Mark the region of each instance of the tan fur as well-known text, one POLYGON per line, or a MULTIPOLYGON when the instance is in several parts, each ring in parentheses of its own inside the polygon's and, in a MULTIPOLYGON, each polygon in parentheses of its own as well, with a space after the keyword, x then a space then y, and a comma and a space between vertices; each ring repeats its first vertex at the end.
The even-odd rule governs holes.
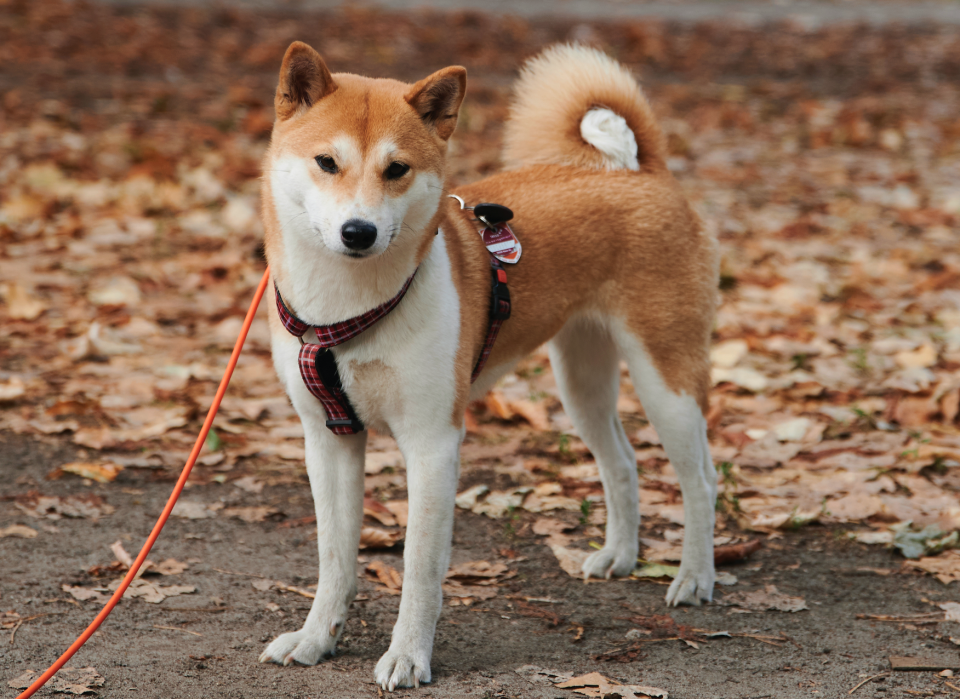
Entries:
MULTIPOLYGON (((704 232, 671 175, 597 171, 565 166, 535 166, 502 173, 454 191, 468 202, 494 201, 509 206, 515 213, 511 226, 524 246, 520 263, 506 267, 513 311, 502 329, 488 363, 492 366, 517 360, 550 339, 571 316, 581 313, 602 312, 621 318, 639 336, 670 389, 691 394, 706 411, 709 382, 708 346, 716 299, 717 249, 715 241, 704 232)), ((461 335, 472 351, 465 350, 471 370, 486 331, 488 304, 490 289, 488 256, 477 232, 478 226, 454 204, 447 210, 457 235, 448 235, 448 249, 461 248, 452 258, 463 260, 457 283, 465 312, 461 335)))
POLYGON ((665 173, 665 145, 663 135, 636 81, 626 69, 614 60, 596 51, 577 45, 562 45, 549 48, 524 66, 514 88, 509 120, 505 126, 503 160, 508 168, 539 164, 563 164, 591 168, 604 168, 607 164, 602 154, 581 137, 580 124, 587 111, 596 107, 605 107, 624 118, 636 137, 640 169, 649 173, 665 173))

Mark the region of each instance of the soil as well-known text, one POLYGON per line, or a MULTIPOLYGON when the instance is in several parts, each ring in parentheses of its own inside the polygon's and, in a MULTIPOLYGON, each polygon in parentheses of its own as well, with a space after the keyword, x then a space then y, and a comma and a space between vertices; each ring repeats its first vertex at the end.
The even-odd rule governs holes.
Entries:
MULTIPOLYGON (((505 522, 457 511, 453 563, 481 559, 505 562, 519 574, 500 588, 498 597, 466 607, 445 607, 437 629, 430 687, 396 692, 401 695, 456 697, 580 697, 527 679, 515 671, 526 664, 578 674, 597 671, 622 682, 664 688, 676 699, 844 696, 863 679, 889 671, 889 656, 919 656, 956 666, 958 651, 946 638, 953 622, 915 626, 856 619, 861 613, 897 615, 937 611, 929 604, 953 599, 952 591, 933 579, 899 571, 901 560, 891 551, 845 541, 841 530, 813 526, 769 541, 746 562, 723 567, 739 578, 737 586, 717 589, 716 597, 775 585, 780 592, 805 598, 809 611, 737 613, 722 605, 667 610, 662 600, 666 586, 633 580, 585 584, 562 573, 549 549, 529 529, 534 516, 524 512, 505 522), (678 623, 700 629, 789 637, 777 646, 747 637, 713 638, 695 648, 679 640, 644 643, 640 655, 625 662, 596 660, 596 655, 631 644, 624 635, 635 626, 628 618, 665 613, 678 623), (553 613, 559 620, 529 616, 531 607, 553 613), (557 599, 557 604, 521 603, 524 597, 557 599)), ((400 600, 362 577, 358 583, 362 601, 354 602, 337 657, 314 667, 280 667, 256 662, 265 644, 280 632, 298 629, 311 603, 297 594, 258 591, 251 585, 262 576, 303 588, 315 583, 317 560, 311 526, 281 526, 313 512, 301 468, 290 481, 253 494, 215 483, 190 488, 187 498, 249 506, 266 505, 283 510, 285 520, 250 524, 234 519, 170 520, 150 559, 194 560, 186 571, 161 582, 196 586, 196 592, 151 605, 139 599, 124 600, 69 665, 96 668, 105 679, 101 697, 378 697, 373 678, 374 664, 387 647, 400 600)), ((44 480, 54 467, 82 456, 72 444, 0 433, 0 470, 4 475, 0 528, 20 523, 41 529, 37 539, 0 538, 0 608, 24 615, 59 612, 27 622, 0 643, 0 674, 3 696, 17 696, 6 683, 29 669, 44 669, 76 638, 100 607, 93 601, 73 603, 60 586, 104 584, 86 571, 114 560, 108 546, 119 539, 134 555, 161 509, 172 485, 149 470, 127 469, 111 484, 97 484, 74 477, 44 480), (34 489, 48 495, 98 494, 117 510, 96 522, 88 519, 36 520, 12 506, 13 497, 34 489)), ((951 691, 936 672, 897 672, 861 686, 856 697, 894 697, 951 691)), ((363 553, 363 560, 380 559, 402 571, 402 550, 363 553)), ((653 516, 643 526, 663 530, 653 516)))

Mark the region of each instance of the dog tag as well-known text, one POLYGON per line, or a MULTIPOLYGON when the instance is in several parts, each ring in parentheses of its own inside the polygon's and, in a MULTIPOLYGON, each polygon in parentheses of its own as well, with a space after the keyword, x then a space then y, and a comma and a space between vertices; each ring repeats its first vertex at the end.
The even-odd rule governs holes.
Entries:
POLYGON ((507 223, 498 223, 492 228, 488 227, 480 231, 484 243, 488 251, 499 260, 505 263, 515 264, 519 261, 522 250, 521 244, 507 223))
POLYGON ((489 226, 494 226, 500 223, 505 223, 513 218, 513 212, 505 206, 493 203, 482 203, 475 206, 473 210, 476 217, 489 226))

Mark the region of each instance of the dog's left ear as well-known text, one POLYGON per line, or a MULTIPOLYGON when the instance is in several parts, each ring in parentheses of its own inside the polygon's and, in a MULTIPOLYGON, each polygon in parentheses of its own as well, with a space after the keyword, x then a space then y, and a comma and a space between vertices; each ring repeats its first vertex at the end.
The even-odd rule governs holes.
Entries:
POLYGON ((459 66, 452 66, 440 70, 415 84, 405 96, 406 101, 415 109, 429 129, 434 130, 441 139, 448 140, 456 128, 458 114, 466 89, 466 69, 459 66))

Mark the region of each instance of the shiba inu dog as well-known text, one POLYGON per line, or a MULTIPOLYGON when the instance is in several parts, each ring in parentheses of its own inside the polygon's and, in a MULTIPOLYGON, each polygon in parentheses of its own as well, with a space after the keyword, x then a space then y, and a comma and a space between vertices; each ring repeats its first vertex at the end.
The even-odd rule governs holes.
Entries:
POLYGON ((445 156, 466 88, 466 69, 449 66, 414 84, 330 72, 318 52, 298 41, 285 52, 275 99, 276 121, 264 165, 262 200, 266 252, 277 293, 270 316, 274 365, 305 428, 306 460, 318 525, 319 579, 316 597, 302 630, 280 635, 262 652, 261 662, 314 664, 334 651, 356 591, 356 558, 363 514, 365 425, 394 436, 405 458, 409 499, 401 602, 391 644, 375 668, 376 682, 386 690, 430 681, 432 647, 450 553, 465 408, 527 353, 546 343, 564 407, 598 464, 608 510, 605 545, 583 563, 584 576, 628 575, 637 560, 639 514, 636 457, 616 412, 621 360, 625 360, 647 415, 657 431, 682 485, 686 530, 681 567, 665 598, 669 605, 709 602, 714 584, 713 537, 716 474, 708 449, 705 418, 709 380, 708 346, 718 291, 718 248, 689 207, 665 163, 665 141, 639 86, 627 70, 601 52, 581 46, 555 46, 527 63, 518 79, 505 133, 504 172, 454 191, 467 206, 496 201, 514 212, 509 223, 523 247, 516 265, 493 267, 473 213, 445 191, 445 156), (498 280, 509 287, 509 320, 495 314, 498 280))

